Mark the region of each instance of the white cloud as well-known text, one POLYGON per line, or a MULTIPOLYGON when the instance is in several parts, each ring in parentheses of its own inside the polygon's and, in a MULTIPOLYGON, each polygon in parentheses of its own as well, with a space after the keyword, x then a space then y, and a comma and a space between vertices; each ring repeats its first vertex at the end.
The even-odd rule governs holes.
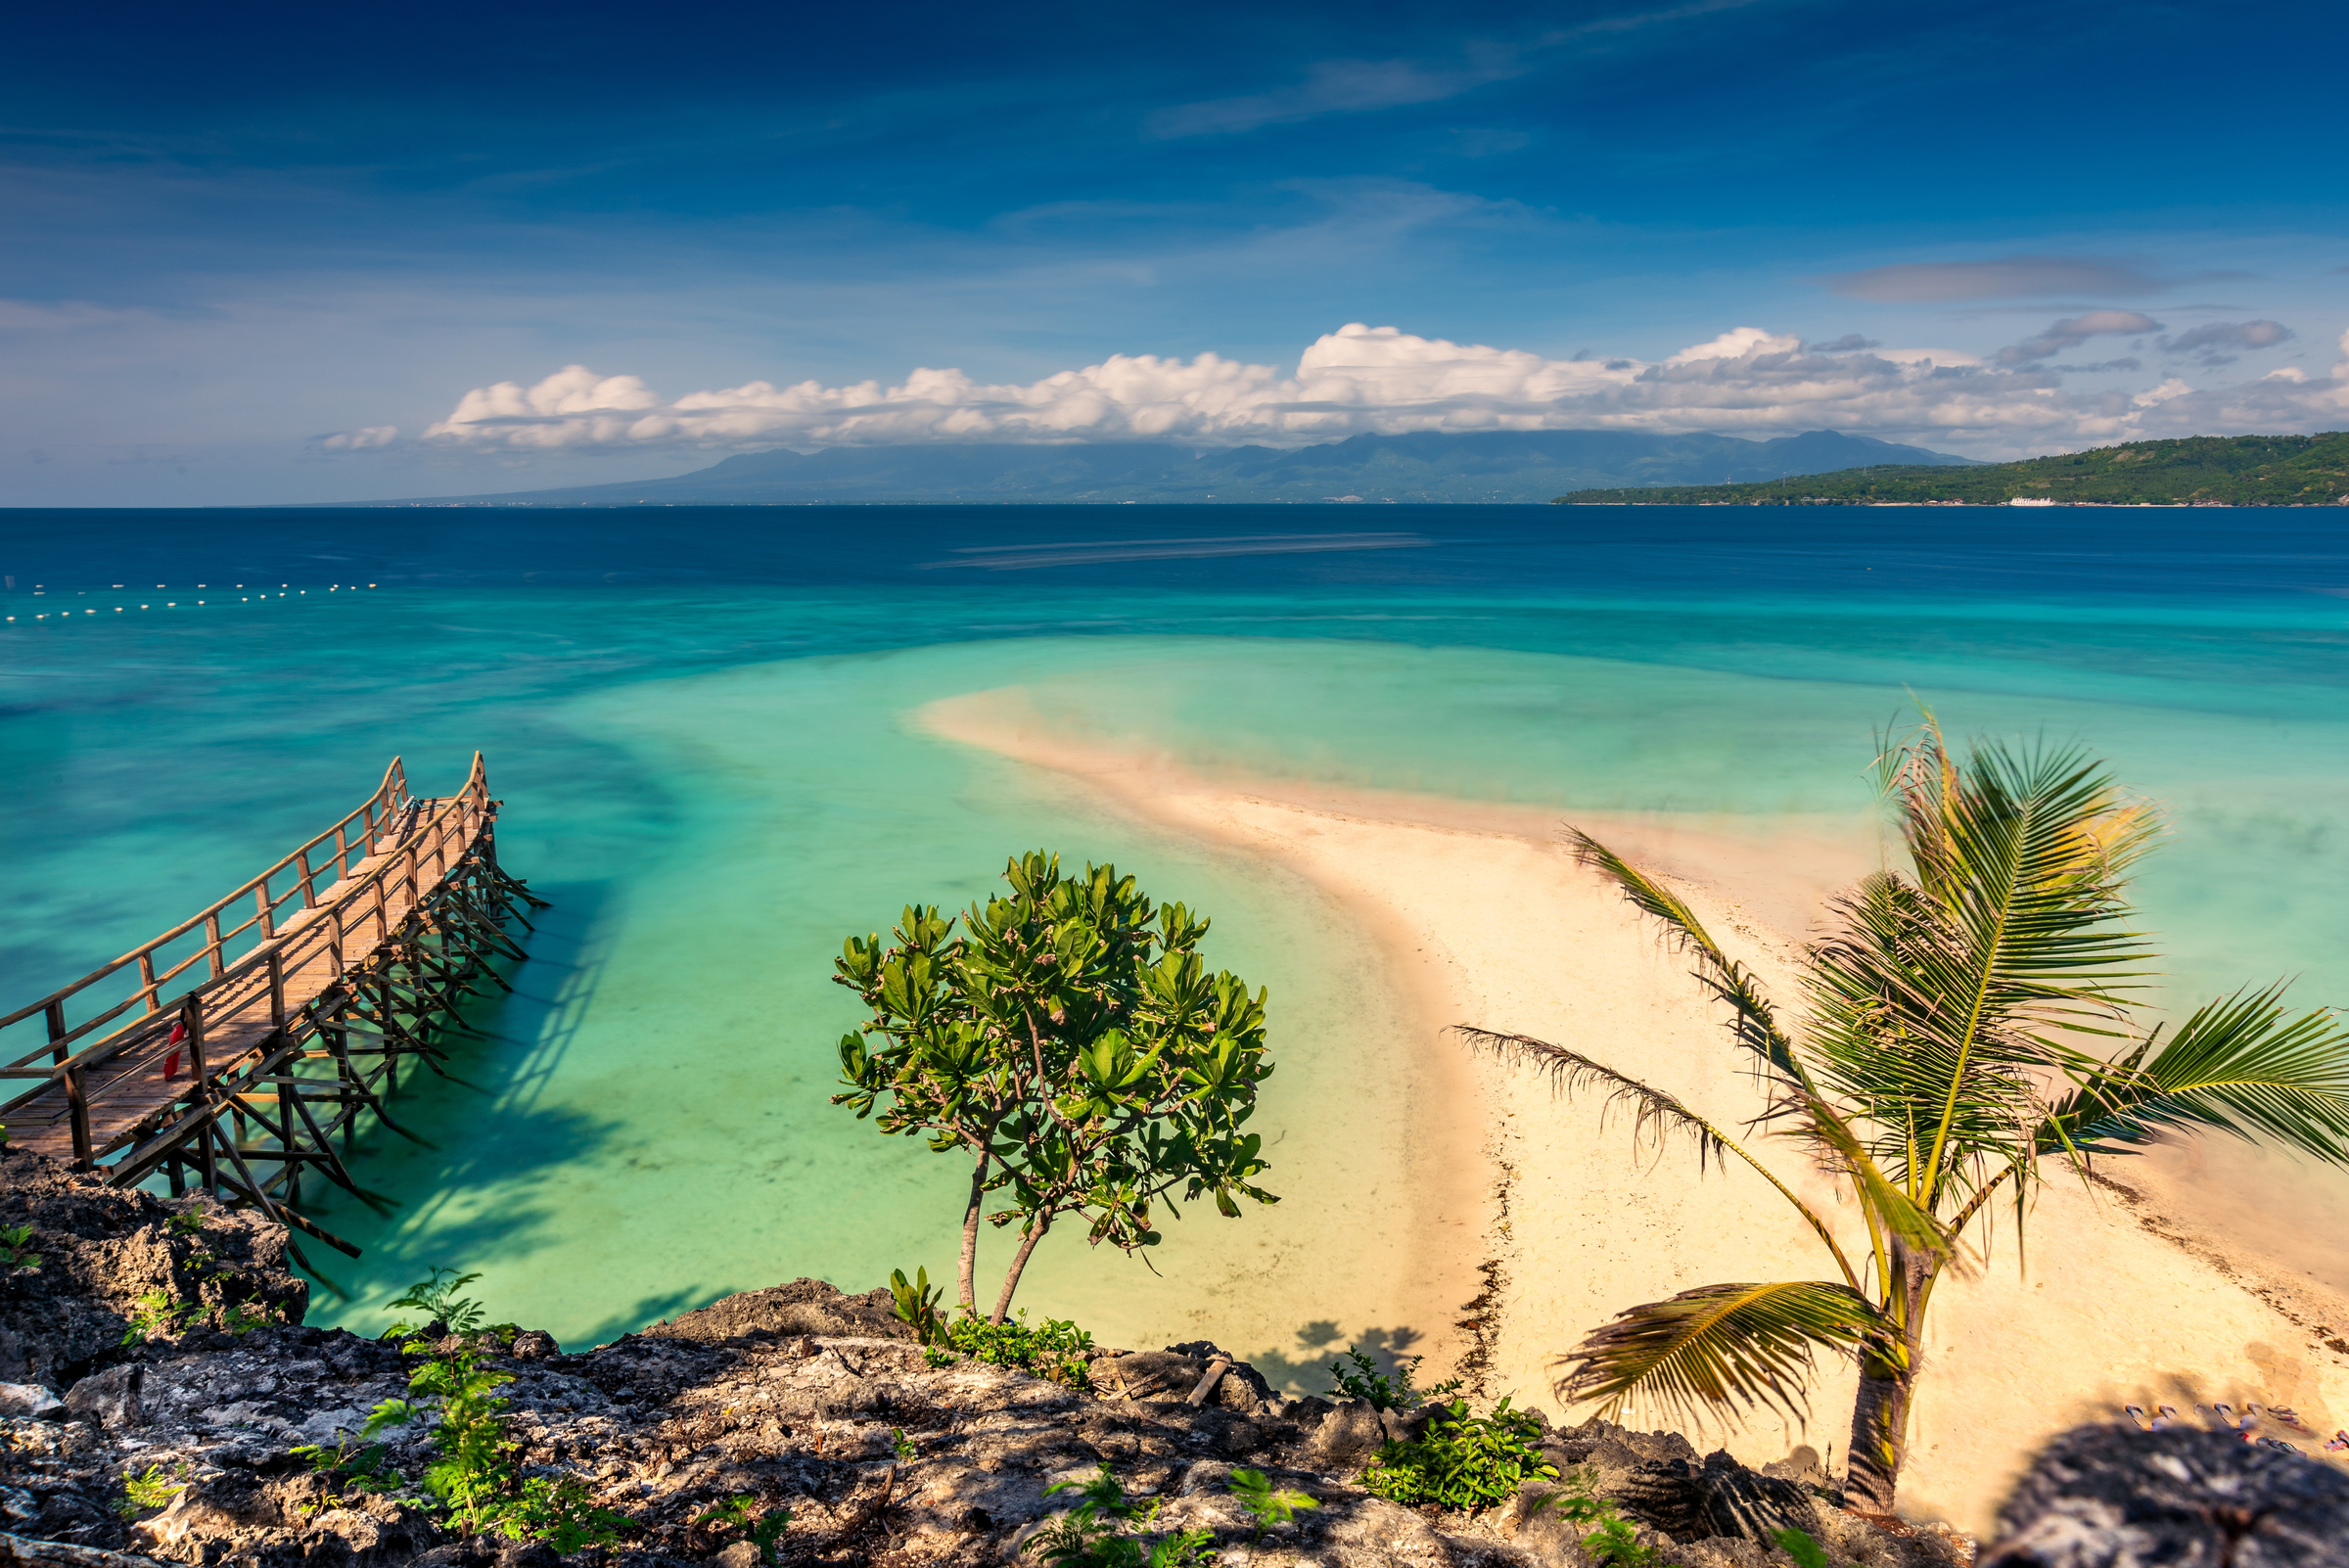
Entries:
POLYGON ((1759 353, 1781 355, 1795 352, 1804 346, 1799 337, 1773 335, 1759 328, 1742 327, 1726 332, 1709 342, 1684 348, 1670 356, 1664 363, 1675 366, 1715 359, 1740 359, 1759 353))
POLYGON ((358 450, 390 446, 397 440, 398 427, 386 425, 334 434, 318 438, 315 443, 319 448, 332 451, 358 450))
MULTIPOLYGON (((2254 382, 2199 391, 2174 376, 2149 392, 2066 392, 2046 367, 1985 365, 1964 355, 1914 349, 1818 352, 1795 337, 1743 326, 1657 360, 1553 360, 1529 351, 1454 343, 1356 323, 1317 339, 1291 373, 1203 353, 1192 359, 1120 355, 1029 384, 982 384, 957 369, 918 369, 897 385, 751 384, 662 400, 640 380, 572 366, 529 388, 511 381, 469 392, 424 438, 479 449, 538 450, 682 447, 713 450, 940 441, 1051 442, 1167 438, 1198 445, 1298 445, 1370 432, 1603 429, 1769 435, 1820 428, 1940 439, 1996 454, 2197 431, 2317 429, 2349 416, 2349 359, 2328 380, 2254 382)), ((2056 325, 2049 337, 2140 330, 2106 310, 2056 325)))

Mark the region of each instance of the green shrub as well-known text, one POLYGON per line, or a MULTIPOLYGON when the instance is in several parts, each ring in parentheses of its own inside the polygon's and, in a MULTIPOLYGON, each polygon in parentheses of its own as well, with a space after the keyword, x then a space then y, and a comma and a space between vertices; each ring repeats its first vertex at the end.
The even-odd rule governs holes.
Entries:
POLYGON ((160 1336, 178 1334, 190 1319, 205 1311, 200 1303, 175 1304, 166 1292, 157 1288, 136 1298, 121 1344, 127 1348, 160 1336))
POLYGON ((1075 1507, 1030 1539, 1023 1550, 1041 1554, 1058 1568, 1202 1568, 1216 1558, 1213 1532, 1203 1529, 1157 1532, 1155 1526, 1163 1499, 1139 1507, 1127 1498, 1106 1461, 1089 1481, 1056 1483, 1047 1494, 1073 1490, 1082 1495, 1075 1507))
POLYGON ((586 1483, 575 1477, 552 1479, 533 1477, 523 1482, 519 1495, 505 1501, 494 1516, 494 1531, 512 1541, 546 1541, 558 1554, 567 1555, 588 1546, 610 1546, 620 1540, 619 1532, 632 1523, 624 1515, 596 1505, 586 1483))
POLYGON ((1828 1560, 1822 1547, 1809 1533, 1798 1528, 1788 1527, 1773 1531, 1774 1542, 1793 1558, 1800 1568, 1829 1568, 1828 1560))
POLYGON ((0 1272, 38 1272, 41 1267, 40 1255, 28 1247, 33 1233, 29 1223, 0 1229, 0 1272))
POLYGON ((926 1347, 938 1346, 947 1338, 947 1323, 939 1310, 944 1298, 943 1288, 930 1287, 925 1267, 917 1269, 915 1280, 909 1282, 901 1269, 892 1271, 891 1282, 896 1316, 913 1329, 919 1342, 926 1347))
MULTIPOLYGON (((471 1344, 449 1355, 432 1357, 410 1373, 410 1396, 438 1402, 433 1441, 440 1455, 426 1470, 422 1483, 443 1511, 447 1528, 470 1535, 494 1532, 515 1541, 545 1540, 565 1555, 588 1545, 609 1545, 631 1521, 618 1513, 595 1505, 586 1484, 575 1478, 518 1478, 510 1456, 517 1446, 507 1435, 505 1412, 512 1403, 496 1391, 513 1380, 508 1374, 482 1364, 483 1351, 471 1344)), ((416 1418, 421 1411, 413 1401, 386 1400, 370 1414, 361 1434, 365 1439, 416 1418)), ((402 1304, 440 1314, 449 1304, 444 1291, 440 1300, 409 1300, 402 1304)), ((456 1306, 478 1326, 481 1313, 477 1304, 459 1301, 456 1306)), ((299 1451, 323 1469, 317 1454, 338 1463, 340 1453, 299 1451)), ((408 1341, 401 1349, 411 1355, 423 1349, 422 1341, 408 1341)), ((445 1281, 450 1290, 476 1275, 445 1281)))
POLYGON ((1257 1521, 1254 1539, 1260 1542, 1267 1529, 1291 1522, 1299 1512, 1317 1508, 1320 1504, 1316 1499, 1302 1492, 1275 1489, 1268 1478, 1262 1471, 1241 1468, 1231 1471, 1228 1491, 1257 1521))
POLYGON ((189 1482, 188 1468, 184 1462, 167 1472, 160 1465, 150 1465, 141 1473, 124 1472, 122 1479, 124 1498, 115 1510, 126 1520, 165 1507, 189 1482))
POLYGON ((722 1532, 740 1531, 755 1546, 762 1563, 771 1565, 777 1561, 777 1545, 793 1516, 787 1508, 774 1507, 761 1514, 753 1512, 754 1495, 740 1493, 696 1518, 696 1525, 710 1525, 722 1532))
POLYGON ((1488 1416, 1472 1416, 1465 1401, 1455 1401, 1431 1416, 1419 1441, 1385 1444, 1360 1480, 1365 1490, 1406 1505, 1433 1503, 1451 1510, 1468 1511, 1494 1505, 1512 1498, 1526 1480, 1557 1477, 1557 1469, 1545 1460, 1539 1446, 1543 1426, 1533 1413, 1510 1410, 1510 1401, 1504 1398, 1488 1416))
POLYGON ((480 1331, 484 1326, 485 1309, 475 1299, 457 1294, 465 1285, 483 1276, 479 1272, 459 1273, 455 1268, 434 1267, 428 1278, 410 1285, 403 1294, 388 1303, 388 1309, 421 1312, 425 1316, 418 1322, 397 1321, 381 1337, 389 1339, 402 1338, 434 1320, 440 1320, 451 1334, 468 1334, 480 1331))
POLYGON ((1072 1321, 1046 1318, 1039 1327, 1029 1327, 1024 1309, 1014 1320, 997 1323, 973 1315, 963 1315, 945 1329, 945 1344, 954 1351, 986 1363, 1026 1371, 1080 1391, 1090 1391, 1089 1365, 1094 1343, 1090 1335, 1072 1321))
MULTIPOLYGON (((1560 1515, 1576 1525, 1589 1527, 1589 1533, 1583 1537, 1580 1545, 1597 1568, 1654 1568, 1659 1559, 1656 1548, 1637 1543, 1635 1523, 1622 1514, 1614 1501, 1595 1496, 1593 1473, 1586 1466, 1569 1473, 1561 1490, 1543 1498, 1538 1507, 1554 1507, 1560 1515)), ((1823 1568, 1823 1558, 1816 1565, 1797 1555, 1804 1568, 1823 1568)))
POLYGON ((404 1478, 387 1465, 387 1445, 345 1438, 331 1449, 317 1444, 294 1448, 291 1453, 308 1463, 312 1472, 340 1484, 341 1491, 329 1499, 333 1503, 342 1501, 341 1492, 356 1494, 372 1490, 391 1491, 404 1484, 404 1478), (353 1440, 365 1445, 353 1450, 353 1440))
POLYGON ((1332 1392, 1346 1398, 1366 1400, 1377 1410, 1415 1408, 1423 1403, 1449 1401, 1463 1385, 1457 1377, 1424 1392, 1413 1387, 1414 1370, 1425 1358, 1416 1356, 1393 1358, 1393 1373, 1381 1373, 1372 1358, 1352 1346, 1329 1369, 1336 1384, 1332 1392))

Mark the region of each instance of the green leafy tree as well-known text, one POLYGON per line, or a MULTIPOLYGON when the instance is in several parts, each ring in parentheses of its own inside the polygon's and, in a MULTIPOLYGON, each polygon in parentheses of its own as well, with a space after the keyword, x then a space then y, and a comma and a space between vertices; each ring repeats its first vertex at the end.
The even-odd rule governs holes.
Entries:
POLYGON ((1578 831, 1578 854, 1676 936, 1716 996, 1768 1099, 1743 1142, 1673 1097, 1577 1051, 1522 1036, 1464 1028, 1472 1042, 1546 1070, 1561 1091, 1594 1088, 1635 1109, 1635 1137, 1688 1133, 1704 1162, 1735 1158, 1763 1176, 1797 1212, 1834 1263, 1833 1279, 1712 1285, 1634 1308, 1589 1334, 1569 1356, 1560 1393, 1615 1412, 1631 1398, 1683 1414, 1740 1416, 1760 1405, 1799 1413, 1817 1348, 1857 1355, 1860 1370, 1845 1493, 1857 1510, 1894 1512, 1929 1299, 1960 1242, 1996 1202, 2012 1212, 2018 1256, 2034 1191, 2050 1170, 2086 1177, 2095 1157, 2133 1151, 2169 1130, 2209 1130, 2267 1140, 2331 1164, 2349 1163, 2349 1032, 2325 1010, 2286 1014, 2280 984, 2244 990, 2202 1006, 2175 1029, 2141 1024, 2132 1005, 2153 959, 2125 897, 2129 871, 2158 832, 2150 808, 2124 796, 2102 764, 2076 750, 1983 745, 1953 759, 1929 716, 1917 737, 1886 749, 1878 766, 1910 865, 1873 874, 1832 902, 1829 930, 1805 949, 1803 1017, 1786 1024, 1752 973, 1725 954, 1697 917, 1672 891, 1578 831), (1849 1251, 1833 1226, 1754 1152, 1764 1136, 1785 1139, 1848 1189, 1865 1233, 1849 1251))
POLYGON ((870 1020, 839 1042, 845 1092, 832 1097, 889 1133, 926 1138, 934 1152, 958 1151, 973 1164, 963 1225, 958 1303, 975 1314, 977 1236, 990 1192, 1008 1201, 986 1219, 995 1226, 1019 1225, 1019 1242, 990 1317, 1003 1320, 1029 1257, 1059 1216, 1076 1213, 1089 1222, 1088 1240, 1130 1252, 1159 1243, 1153 1208, 1211 1196, 1221 1214, 1236 1218, 1239 1198, 1277 1202, 1253 1181, 1266 1169, 1259 1135, 1243 1130, 1270 1066, 1265 1059, 1265 996, 1228 972, 1210 973, 1196 950, 1210 924, 1179 903, 1158 906, 1110 865, 1087 865, 1082 876, 1064 875, 1057 856, 1036 852, 1008 861, 1009 892, 948 918, 935 906, 907 906, 888 947, 877 935, 847 940, 835 976, 872 1008, 870 1020))

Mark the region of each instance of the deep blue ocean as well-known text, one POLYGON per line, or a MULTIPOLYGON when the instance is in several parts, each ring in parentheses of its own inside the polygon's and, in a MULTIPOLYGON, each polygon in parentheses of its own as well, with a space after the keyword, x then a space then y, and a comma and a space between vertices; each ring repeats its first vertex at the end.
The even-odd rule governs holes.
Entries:
MULTIPOLYGON (((1412 1041, 1395 1038, 1361 942, 1299 890, 1214 851, 1144 833, 1014 763, 935 738, 905 716, 933 699, 1018 683, 1201 766, 1555 807, 1754 817, 1865 815, 1876 734, 1929 706, 1952 732, 2085 742, 2167 811, 2171 840, 2140 881, 2148 924, 2164 938, 2172 1002, 2288 973, 2305 1002, 2349 1002, 2349 509, 1047 507, 583 510, 435 509, 0 512, 0 1005, 15 1007, 174 922, 357 803, 396 752, 420 791, 446 792, 486 753, 506 865, 551 901, 512 1000, 478 1015, 488 1035, 406 1102, 432 1149, 376 1138, 366 1176, 405 1201, 389 1221, 349 1203, 320 1213, 368 1252, 333 1263, 313 1319, 381 1327, 381 1300, 433 1264, 481 1266, 496 1312, 590 1343, 722 1293, 809 1272, 863 1289, 897 1267, 951 1267, 955 1174, 824 1103, 854 999, 827 982, 843 935, 887 928, 901 902, 967 900, 1022 848, 1110 859, 1218 916, 1214 955, 1273 990, 1281 1074, 1265 1114, 1299 1150, 1376 1142, 1409 1113, 1412 1041)), ((1041 1258, 1026 1296, 1130 1336, 1212 1311, 1175 1234, 1154 1279, 1066 1248, 1041 1258)), ((1375 1249, 1375 1195, 1321 1222, 1375 1249)))

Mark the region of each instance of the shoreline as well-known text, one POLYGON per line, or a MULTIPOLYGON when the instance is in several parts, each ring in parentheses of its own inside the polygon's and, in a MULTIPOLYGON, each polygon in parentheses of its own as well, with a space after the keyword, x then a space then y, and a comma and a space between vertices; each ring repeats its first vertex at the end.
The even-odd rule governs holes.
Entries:
MULTIPOLYGON (((1566 1043, 1681 1096, 1716 1123, 1740 1126, 1760 1105, 1711 1002, 1654 932, 1552 838, 1561 811, 1192 773, 1165 755, 1055 732, 1016 687, 930 703, 914 718, 926 731, 1082 781, 1128 812, 1280 865, 1338 900, 1373 938, 1451 1101, 1416 1125, 1405 1155, 1440 1222, 1420 1228, 1421 1285, 1453 1332, 1425 1343, 1432 1366, 1462 1365, 1478 1394, 1560 1411, 1549 1383, 1553 1356, 1626 1307, 1723 1279, 1816 1277, 1824 1262, 1793 1214, 1750 1172, 1699 1174, 1686 1144, 1635 1148, 1630 1121, 1589 1096, 1559 1102, 1531 1076, 1469 1054, 1441 1031, 1467 1023, 1566 1043)), ((1920 1394, 1904 1492, 1907 1512, 1979 1533, 2040 1445, 2072 1425, 2118 1418, 2121 1404, 2244 1402, 2294 1407, 2321 1436, 2349 1419, 2349 1306, 2156 1211, 2158 1195, 2125 1169, 2086 1189, 2057 1176, 2044 1185, 2029 1222, 2029 1260, 2067 1259, 2061 1274, 2017 1268, 2011 1220, 1990 1232, 1989 1253, 1937 1293, 1920 1394)), ((1768 837, 1720 821, 1576 812, 1577 821, 1674 883, 1727 948, 1788 1004, 1799 942, 1826 894, 1874 864, 1873 833, 1862 825, 1791 820, 1768 837)), ((1750 1464, 1844 1450, 1854 1379, 1847 1364, 1820 1364, 1808 1424, 1772 1419, 1688 1436, 1750 1464)), ((1755 1151, 1832 1219, 1838 1210, 1829 1183, 1764 1144, 1755 1151)), ((2310 1453, 2319 1438, 2282 1433, 2310 1453)))

